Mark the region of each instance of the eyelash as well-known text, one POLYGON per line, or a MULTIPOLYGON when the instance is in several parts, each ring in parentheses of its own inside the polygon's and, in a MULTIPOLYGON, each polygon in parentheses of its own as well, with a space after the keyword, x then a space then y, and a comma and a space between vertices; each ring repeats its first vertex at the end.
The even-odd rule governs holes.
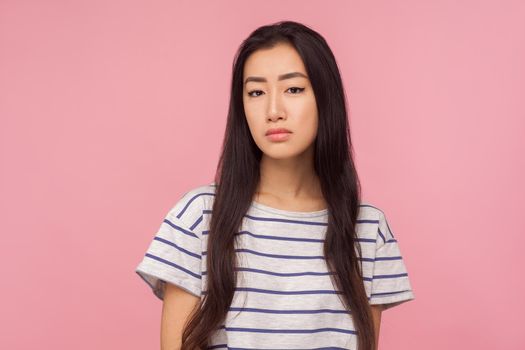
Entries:
MULTIPOLYGON (((290 88, 286 90, 295 89, 299 90, 299 92, 295 93, 291 93, 294 94, 300 94, 303 90, 304 92, 305 88, 293 87, 290 88)), ((248 91, 248 95, 251 97, 257 97, 261 95, 255 96, 250 95, 254 92, 258 92, 262 90, 253 90, 249 92, 248 91)))

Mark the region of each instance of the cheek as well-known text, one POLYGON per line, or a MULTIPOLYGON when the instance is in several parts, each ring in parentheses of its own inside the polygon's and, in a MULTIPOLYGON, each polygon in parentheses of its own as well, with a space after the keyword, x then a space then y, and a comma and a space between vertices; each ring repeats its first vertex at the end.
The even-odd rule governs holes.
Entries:
POLYGON ((297 123, 304 134, 308 136, 315 136, 317 132, 318 124, 318 115, 316 106, 315 102, 302 105, 297 111, 297 123))
POLYGON ((260 138, 261 131, 264 127, 264 123, 263 125, 264 119, 262 123, 261 121, 262 119, 257 117, 257 114, 252 112, 248 111, 245 110, 246 120, 251 133, 253 138, 256 139, 260 138))
POLYGON ((308 122, 305 122, 305 131, 304 131, 309 141, 311 141, 316 138, 318 127, 318 121, 316 116, 312 115, 311 119, 308 120, 308 122))
POLYGON ((266 122, 264 115, 264 109, 260 109, 262 107, 252 103, 253 104, 244 104, 244 111, 247 123, 254 137, 257 137, 266 126, 265 124, 266 122))
POLYGON ((294 115, 301 119, 306 119, 315 118, 317 114, 317 109, 315 97, 310 95, 303 98, 293 102, 290 106, 293 110, 294 115))

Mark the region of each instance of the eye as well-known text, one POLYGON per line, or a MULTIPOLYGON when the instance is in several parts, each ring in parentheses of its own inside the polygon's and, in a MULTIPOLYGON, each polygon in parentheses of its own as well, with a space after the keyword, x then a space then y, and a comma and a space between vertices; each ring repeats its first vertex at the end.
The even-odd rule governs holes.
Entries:
POLYGON ((249 92, 248 91, 248 96, 252 97, 256 97, 260 95, 253 96, 252 93, 257 92, 263 92, 260 90, 253 90, 249 92))
POLYGON ((298 94, 302 92, 302 90, 303 92, 305 88, 293 87, 292 87, 287 90, 295 89, 295 91, 299 90, 298 91, 297 93, 291 93, 294 94, 298 94))
MULTIPOLYGON (((298 94, 305 90, 305 88, 293 87, 290 88, 285 91, 291 90, 296 91, 298 92, 292 92, 292 94, 298 94)), ((260 90, 253 90, 246 93, 251 97, 257 97, 261 94, 253 95, 253 93, 262 93, 262 91, 260 90)))

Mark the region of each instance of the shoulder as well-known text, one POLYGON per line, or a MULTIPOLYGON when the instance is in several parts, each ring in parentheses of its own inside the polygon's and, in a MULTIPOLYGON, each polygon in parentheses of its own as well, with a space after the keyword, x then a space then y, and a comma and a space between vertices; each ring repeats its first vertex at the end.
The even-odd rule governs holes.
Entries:
POLYGON ((191 228, 198 224, 206 210, 210 209, 210 198, 214 198, 215 188, 215 184, 212 182, 204 184, 201 184, 188 189, 177 199, 168 212, 167 216, 178 221, 187 227, 191 228))
POLYGON ((360 223, 367 227, 367 233, 370 235, 377 235, 376 239, 381 238, 381 241, 385 242, 389 239, 393 239, 393 234, 390 229, 386 216, 385 211, 376 205, 367 201, 361 201, 359 209, 358 220, 358 224, 360 223))
POLYGON ((362 201, 360 207, 360 211, 358 217, 358 222, 368 223, 373 224, 375 233, 379 236, 376 238, 381 238, 381 241, 384 242, 395 239, 392 230, 391 230, 384 210, 378 207, 378 206, 366 201, 362 201))
POLYGON ((376 205, 367 201, 363 200, 360 205, 359 207, 358 220, 368 220, 377 221, 377 223, 385 217, 384 213, 382 209, 381 209, 376 205))

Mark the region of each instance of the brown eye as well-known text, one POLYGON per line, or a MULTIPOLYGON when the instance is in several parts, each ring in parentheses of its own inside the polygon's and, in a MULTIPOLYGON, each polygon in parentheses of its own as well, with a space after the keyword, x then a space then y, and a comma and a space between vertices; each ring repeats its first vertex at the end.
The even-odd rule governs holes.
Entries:
POLYGON ((257 92, 263 92, 259 90, 254 90, 249 92, 248 91, 248 95, 251 97, 256 97, 260 95, 254 96, 252 94, 252 93, 257 92))
POLYGON ((302 92, 305 88, 293 87, 292 87, 287 90, 292 90, 293 88, 296 92, 298 89, 298 92, 296 93, 291 93, 294 94, 298 94, 302 92))

